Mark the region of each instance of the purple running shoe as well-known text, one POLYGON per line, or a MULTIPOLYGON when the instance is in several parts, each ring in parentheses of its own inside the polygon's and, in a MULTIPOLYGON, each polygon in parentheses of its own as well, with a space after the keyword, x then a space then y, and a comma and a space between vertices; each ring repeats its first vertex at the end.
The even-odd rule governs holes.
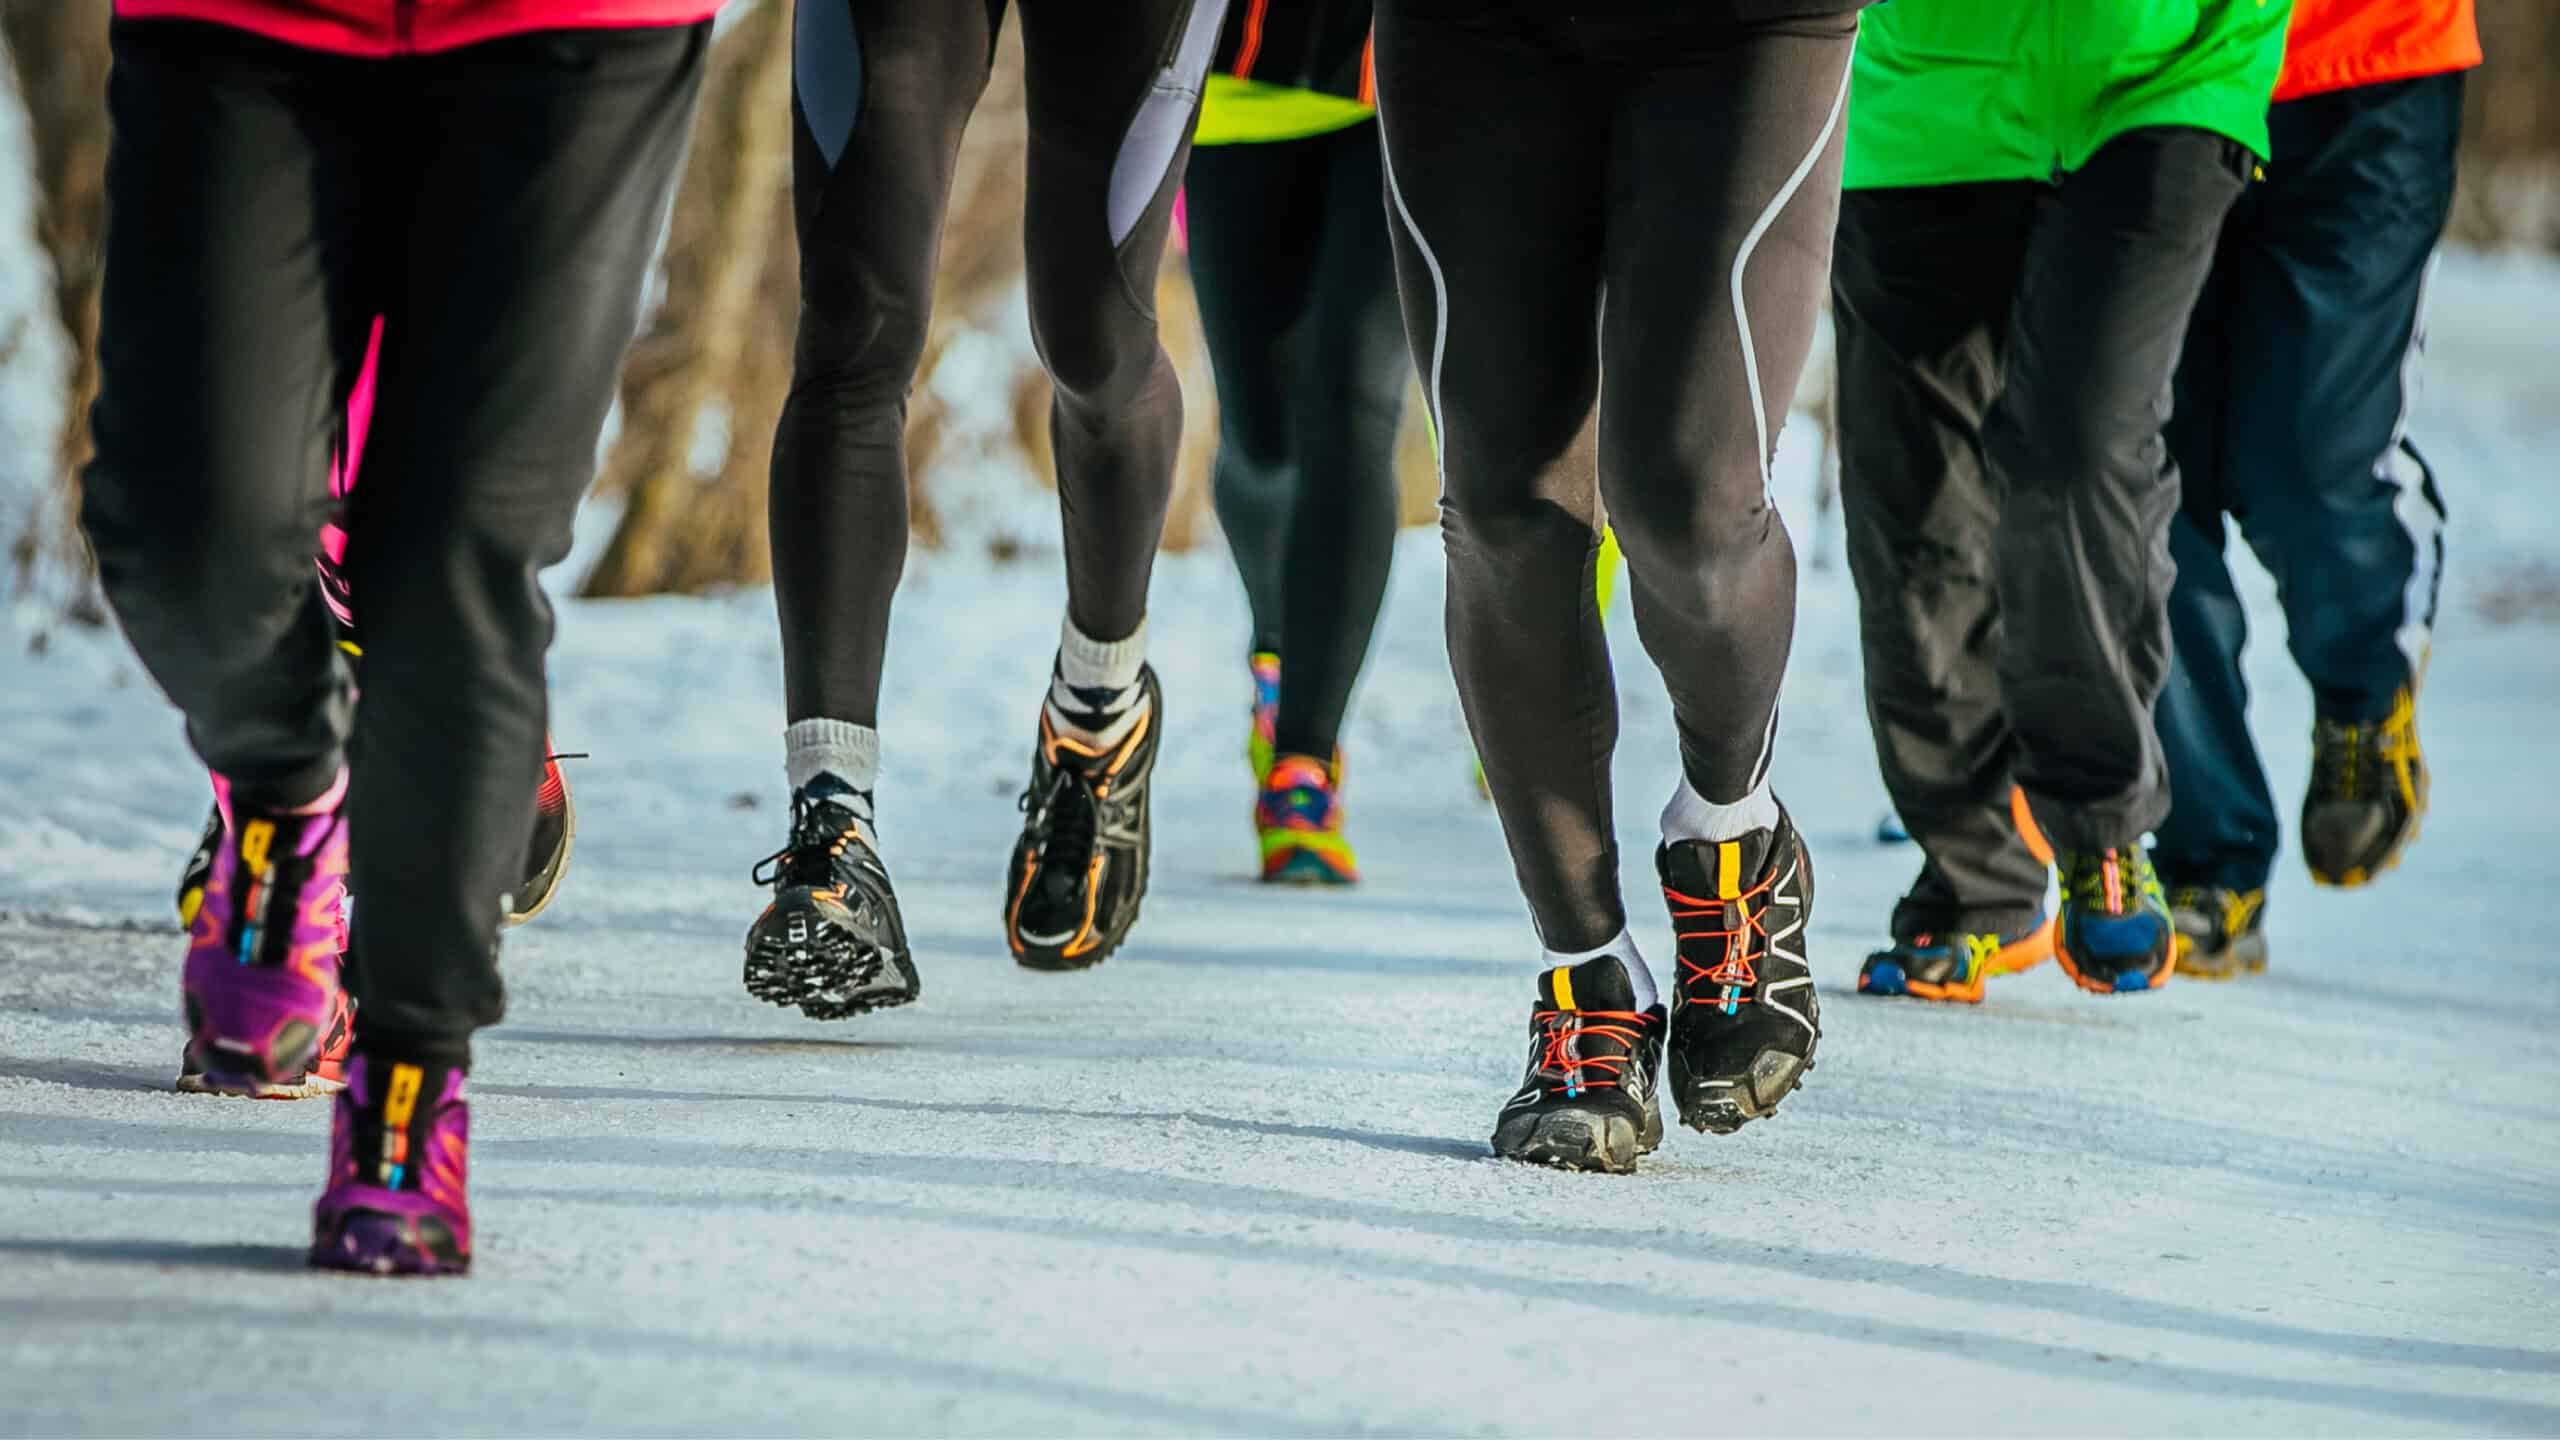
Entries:
POLYGON ((470 1263, 470 1227, 466 1191, 468 1113, 461 1070, 404 1063, 384 1064, 360 1054, 349 1063, 347 1085, 336 1099, 328 1187, 315 1205, 312 1267, 384 1275, 464 1274, 470 1263))
POLYGON ((343 776, 311 813, 269 813, 231 805, 231 823, 217 847, 193 916, 182 984, 192 1089, 255 1095, 259 1088, 303 1085, 344 1023, 340 970, 348 854, 343 776))

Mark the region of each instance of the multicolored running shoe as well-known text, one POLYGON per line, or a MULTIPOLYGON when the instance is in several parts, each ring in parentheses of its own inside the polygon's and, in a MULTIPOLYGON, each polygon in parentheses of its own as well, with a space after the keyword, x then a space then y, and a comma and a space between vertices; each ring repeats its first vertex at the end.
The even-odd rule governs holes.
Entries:
POLYGON ((461 1070, 404 1063, 385 1064, 360 1054, 349 1065, 347 1086, 337 1097, 327 1186, 315 1207, 312 1267, 385 1275, 458 1275, 470 1267, 471 1239, 466 1180, 469 1119, 461 1070))
POLYGON ((1275 738, 1280 679, 1280 658, 1275 652, 1254 652, 1249 661, 1254 690, 1248 739, 1248 757, 1257 785, 1267 781, 1276 759, 1275 738))
POLYGON ((1338 752, 1331 766, 1305 755, 1284 755, 1277 758, 1262 788, 1255 813, 1261 859, 1261 879, 1268 884, 1351 885, 1359 880, 1356 856, 1343 835, 1342 770, 1338 752))
POLYGON ((1978 1004, 1983 1000, 1988 978, 2022 972, 2053 958, 2054 925, 2040 917, 2034 925, 2016 934, 1977 932, 1922 933, 1893 943, 1865 959, 1857 984, 1860 993, 1932 1001, 1978 1004))
POLYGON ((344 774, 311 813, 269 813, 234 804, 194 904, 181 984, 189 1038, 187 1070, 201 1091, 248 1095, 306 1087, 347 1018, 340 983, 347 853, 344 774))
POLYGON ((2098 994, 2138 994, 2166 984, 2176 968, 2173 923, 2165 895, 2146 851, 2138 843, 2088 852, 2065 852, 2060 855, 2061 906, 2054 950, 2064 969, 2081 988, 2098 994))

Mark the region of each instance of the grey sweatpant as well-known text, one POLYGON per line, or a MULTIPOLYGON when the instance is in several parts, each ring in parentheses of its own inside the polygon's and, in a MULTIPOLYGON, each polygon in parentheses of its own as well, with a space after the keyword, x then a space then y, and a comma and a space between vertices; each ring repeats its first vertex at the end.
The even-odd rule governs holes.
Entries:
POLYGON ((1893 920, 1896 935, 2024 928, 2041 907, 2046 875, 2011 820, 2010 787, 2022 787, 2038 824, 2059 850, 2133 845, 2167 813, 2167 779, 2151 711, 2168 669, 2169 524, 2178 504, 2178 478, 2161 435, 2180 347, 2224 218, 2241 191, 2251 158, 2239 144, 2200 129, 2138 130, 2114 140, 2057 186, 2029 181, 1856 191, 1844 200, 1834 284, 1840 359, 1842 495, 1859 606, 1870 717, 1886 782, 1927 863, 1893 920))

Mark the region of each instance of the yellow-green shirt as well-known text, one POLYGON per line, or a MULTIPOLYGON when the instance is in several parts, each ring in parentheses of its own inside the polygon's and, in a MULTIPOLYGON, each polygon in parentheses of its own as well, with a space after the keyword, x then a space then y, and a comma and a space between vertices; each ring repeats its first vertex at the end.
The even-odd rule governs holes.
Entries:
POLYGON ((1305 138, 1349 128, 1374 117, 1375 108, 1353 99, 1300 88, 1269 84, 1214 72, 1207 76, 1195 145, 1262 143, 1305 138))

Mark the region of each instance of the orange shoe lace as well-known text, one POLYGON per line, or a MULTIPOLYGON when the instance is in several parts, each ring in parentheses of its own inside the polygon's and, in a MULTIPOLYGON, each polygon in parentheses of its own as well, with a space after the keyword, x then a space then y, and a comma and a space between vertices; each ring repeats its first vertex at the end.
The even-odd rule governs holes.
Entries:
POLYGON ((1533 1023, 1544 1028, 1546 1039, 1538 1064, 1539 1072, 1559 1078, 1564 1083, 1547 1087, 1572 1098, 1591 1088, 1622 1088, 1626 1069, 1642 1040, 1642 1028, 1650 1017, 1640 1012, 1539 1010, 1533 1016, 1533 1023), (1586 1035, 1617 1041, 1625 1048, 1619 1054, 1585 1056, 1577 1053, 1576 1042, 1586 1035))
POLYGON ((1664 892, 1674 920, 1681 985, 1691 1001, 1719 1006, 1725 1015, 1735 1015, 1743 1004, 1753 1003, 1758 978, 1752 957, 1767 948, 1766 909, 1753 902, 1776 883, 1774 874, 1731 901, 1698 898, 1667 888, 1664 892), (1724 941, 1722 956, 1711 966, 1693 957, 1692 941, 1710 942, 1724 941))

